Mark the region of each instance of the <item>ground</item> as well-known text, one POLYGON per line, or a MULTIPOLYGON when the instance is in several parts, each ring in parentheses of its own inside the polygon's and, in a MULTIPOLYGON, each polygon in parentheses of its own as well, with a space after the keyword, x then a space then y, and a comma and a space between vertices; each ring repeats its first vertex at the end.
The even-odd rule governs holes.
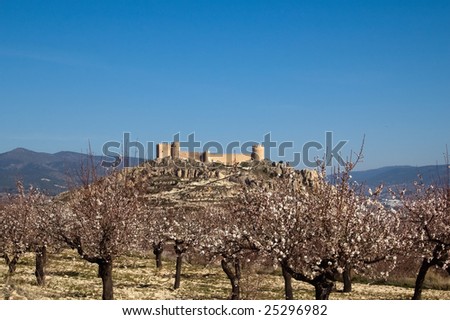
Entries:
MULTIPOLYGON (((148 300, 161 299, 227 299, 229 292, 229 283, 225 275, 218 265, 201 266, 197 263, 185 263, 183 267, 183 274, 181 288, 177 290, 172 290, 174 271, 174 261, 169 257, 165 257, 163 269, 159 271, 155 268, 153 257, 150 253, 148 257, 134 256, 127 256, 119 259, 115 262, 113 274, 114 280, 114 293, 116 299, 148 300)), ((4 263, 0 263, 0 271, 1 277, 0 289, 2 299, 99 299, 101 295, 101 281, 97 276, 97 270, 95 265, 85 262, 74 251, 66 250, 61 253, 49 254, 47 284, 42 289, 36 285, 34 274, 34 255, 26 254, 20 261, 9 285, 6 284, 6 267, 4 263)), ((243 289, 242 298, 247 299, 283 299, 283 281, 278 270, 267 272, 253 272, 247 268, 243 273, 242 282, 243 289)), ((353 293, 342 293, 342 284, 337 282, 337 291, 331 294, 331 299, 409 299, 412 295, 413 289, 409 287, 354 283, 353 293)), ((313 288, 309 285, 293 280, 295 299, 314 299, 313 288)), ((426 289, 423 294, 424 299, 450 299, 450 291, 426 289)))

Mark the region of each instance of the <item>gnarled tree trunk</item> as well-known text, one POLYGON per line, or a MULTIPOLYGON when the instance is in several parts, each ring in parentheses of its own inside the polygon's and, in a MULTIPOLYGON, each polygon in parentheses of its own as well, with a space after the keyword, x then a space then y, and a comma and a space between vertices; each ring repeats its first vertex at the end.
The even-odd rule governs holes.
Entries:
POLYGON ((17 262, 18 264, 19 256, 18 254, 13 255, 12 260, 5 252, 4 257, 5 261, 8 267, 8 276, 10 276, 15 273, 17 262))
POLYGON ((231 291, 230 300, 239 300, 240 298, 240 287, 241 271, 240 260, 238 259, 228 259, 224 258, 223 260, 222 258, 221 265, 223 270, 226 274, 230 282, 232 288, 231 291))
POLYGON ((181 275, 182 265, 183 255, 186 251, 188 249, 184 246, 184 242, 176 240, 175 243, 174 249, 177 256, 176 263, 176 269, 175 278, 174 289, 178 289, 180 287, 181 279, 181 275))
MULTIPOLYGON (((311 279, 299 272, 295 272, 288 264, 287 261, 282 261, 282 267, 296 280, 305 282, 310 284, 314 286, 315 290, 315 300, 328 300, 331 293, 334 287, 335 280, 335 270, 331 269, 325 271, 317 276, 313 279, 311 279)), ((325 260, 322 262, 323 266, 327 266, 328 262, 325 260)))
POLYGON ((427 260, 429 259, 424 258, 422 262, 422 264, 419 270, 416 280, 414 294, 412 298, 414 300, 421 300, 423 285, 426 275, 429 269, 432 265, 433 264, 427 260))
POLYGON ((329 300, 329 297, 332 291, 335 283, 327 279, 323 279, 325 280, 321 280, 314 283, 315 293, 315 299, 318 300, 329 300))
POLYGON ((113 300, 113 290, 112 269, 113 267, 112 260, 106 261, 107 260, 103 260, 98 263, 99 268, 98 272, 98 276, 102 279, 103 288, 102 299, 105 300, 113 300))
POLYGON ((285 299, 288 300, 292 300, 294 299, 293 295, 292 282, 292 277, 290 273, 288 271, 285 265, 286 264, 281 263, 282 273, 284 280, 285 299))
POLYGON ((164 248, 164 244, 163 242, 159 242, 157 243, 153 243, 153 252, 155 256, 156 267, 157 269, 161 269, 162 267, 162 255, 164 248))
POLYGON ((347 263, 346 263, 344 268, 342 276, 343 278, 343 283, 344 285, 343 292, 348 293, 350 293, 352 290, 351 271, 351 266, 347 263))
MULTIPOLYGON (((423 284, 427 273, 430 267, 437 266, 444 268, 444 261, 448 259, 448 254, 440 244, 435 246, 433 253, 433 258, 431 259, 424 258, 416 279, 415 288, 414 294, 412 298, 414 300, 420 300, 422 294, 423 284)), ((447 270, 450 275, 450 272, 447 265, 447 270)))
POLYGON ((42 246, 37 248, 35 255, 36 255, 35 260, 35 274, 38 286, 44 286, 45 284, 45 278, 46 274, 45 272, 47 260, 47 251, 46 246, 42 246))

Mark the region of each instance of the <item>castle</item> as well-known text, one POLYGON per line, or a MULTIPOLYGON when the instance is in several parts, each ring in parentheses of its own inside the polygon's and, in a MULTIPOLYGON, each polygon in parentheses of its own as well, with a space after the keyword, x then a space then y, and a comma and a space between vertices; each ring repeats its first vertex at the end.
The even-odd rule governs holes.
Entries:
POLYGON ((257 144, 252 146, 252 152, 249 154, 237 154, 215 153, 210 153, 209 151, 201 152, 194 152, 184 151, 180 150, 180 142, 176 141, 171 143, 160 143, 156 145, 156 159, 162 159, 168 157, 175 159, 195 159, 195 160, 207 163, 215 162, 219 162, 227 165, 231 165, 252 160, 264 160, 264 146, 257 144))

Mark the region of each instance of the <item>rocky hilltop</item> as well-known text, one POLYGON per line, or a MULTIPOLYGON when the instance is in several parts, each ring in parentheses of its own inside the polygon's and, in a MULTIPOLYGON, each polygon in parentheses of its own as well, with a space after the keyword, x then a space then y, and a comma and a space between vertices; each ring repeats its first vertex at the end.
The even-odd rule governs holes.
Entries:
POLYGON ((127 168, 117 173, 120 180, 126 179, 126 188, 136 188, 146 194, 149 199, 171 206, 176 206, 181 204, 194 206, 201 205, 206 202, 221 202, 227 199, 232 198, 241 192, 243 186, 256 185, 269 188, 274 179, 289 177, 299 189, 312 186, 319 176, 315 170, 297 170, 282 163, 277 163, 266 160, 262 161, 254 160, 231 166, 224 165, 220 163, 205 163, 190 159, 172 159, 168 157, 146 162, 137 167, 127 168))

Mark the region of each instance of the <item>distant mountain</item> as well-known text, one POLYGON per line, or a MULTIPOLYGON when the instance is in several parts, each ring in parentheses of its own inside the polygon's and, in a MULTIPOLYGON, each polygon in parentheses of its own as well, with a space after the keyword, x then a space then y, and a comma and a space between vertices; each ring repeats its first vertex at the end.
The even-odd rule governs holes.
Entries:
POLYGON ((383 183, 385 187, 411 187, 415 181, 419 181, 419 175, 421 176, 424 183, 429 184, 433 183, 436 184, 441 184, 447 181, 447 165, 436 165, 432 166, 422 166, 418 167, 408 166, 391 166, 375 169, 363 171, 356 171, 352 172, 352 180, 362 183, 371 188, 375 188, 383 183))
MULTIPOLYGON (((83 162, 85 165, 89 157, 85 154, 73 152, 60 152, 53 154, 40 152, 36 152, 22 148, 18 148, 11 151, 0 154, 0 193, 9 192, 15 193, 16 189, 16 181, 21 180, 27 186, 31 184, 49 194, 54 195, 66 190, 70 184, 79 182, 79 176, 83 162)), ((94 156, 94 161, 97 166, 101 162, 102 157, 94 156)), ((98 166, 98 174, 104 174, 104 169, 98 166)))

